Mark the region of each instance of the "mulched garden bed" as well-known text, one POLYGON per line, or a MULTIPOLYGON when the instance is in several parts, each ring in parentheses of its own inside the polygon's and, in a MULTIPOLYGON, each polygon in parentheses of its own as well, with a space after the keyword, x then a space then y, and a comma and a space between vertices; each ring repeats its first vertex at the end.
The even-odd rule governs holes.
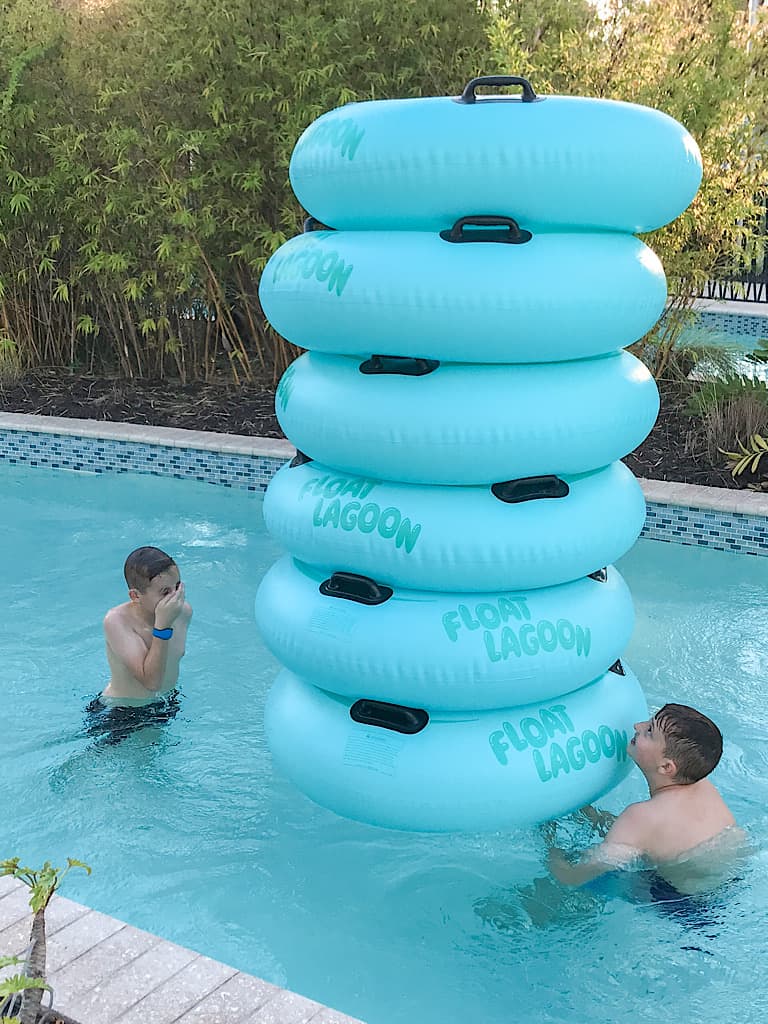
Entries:
MULTIPOLYGON (((172 380, 136 381, 79 376, 64 376, 54 371, 36 371, 26 375, 17 383, 0 386, 0 407, 1 411, 112 421, 268 437, 283 437, 274 413, 274 386, 265 384, 236 387, 229 383, 196 383, 184 385, 172 380)), ((713 464, 696 434, 696 421, 681 411, 683 403, 674 388, 662 392, 661 412, 653 432, 625 461, 636 475, 654 479, 730 488, 736 486, 727 468, 713 464)))
POLYGON ((646 440, 632 453, 623 460, 637 476, 651 479, 727 488, 738 488, 728 467, 722 464, 713 463, 703 442, 697 420, 684 412, 685 400, 676 388, 662 389, 660 412, 653 430, 646 440))
POLYGON ((63 376, 53 371, 36 371, 27 374, 17 383, 0 386, 0 411, 90 419, 269 437, 283 437, 274 414, 274 387, 265 385, 236 386, 229 383, 198 383, 184 384, 170 380, 129 380, 80 376, 63 376))

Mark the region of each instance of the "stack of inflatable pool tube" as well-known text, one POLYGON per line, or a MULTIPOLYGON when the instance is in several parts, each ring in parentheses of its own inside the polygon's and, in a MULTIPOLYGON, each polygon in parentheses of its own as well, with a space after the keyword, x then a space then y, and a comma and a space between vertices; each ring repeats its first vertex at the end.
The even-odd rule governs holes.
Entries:
POLYGON ((701 181, 701 156, 688 131, 665 114, 628 103, 537 94, 525 79, 503 76, 471 81, 461 96, 355 103, 325 114, 305 130, 289 168, 294 192, 310 215, 305 233, 281 246, 264 270, 259 294, 269 322, 289 341, 308 350, 287 369, 275 401, 281 426, 300 454, 273 478, 263 504, 267 527, 289 552, 265 575, 255 609, 264 640, 285 667, 270 692, 266 710, 267 737, 277 766, 314 801, 356 820, 406 830, 496 830, 555 817, 603 794, 624 776, 632 724, 648 712, 640 686, 621 658, 634 626, 630 591, 612 563, 634 545, 646 510, 639 484, 620 460, 647 436, 659 411, 656 384, 642 363, 623 349, 651 329, 666 304, 666 283, 659 259, 636 235, 667 223, 688 207, 701 181), (520 95, 477 96, 480 86, 520 86, 520 95))

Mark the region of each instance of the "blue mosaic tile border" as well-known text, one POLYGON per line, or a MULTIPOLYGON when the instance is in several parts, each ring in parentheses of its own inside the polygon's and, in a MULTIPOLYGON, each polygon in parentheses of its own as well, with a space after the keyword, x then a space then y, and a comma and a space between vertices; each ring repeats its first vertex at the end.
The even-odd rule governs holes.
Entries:
POLYGON ((768 339, 768 316, 732 313, 726 313, 701 310, 696 312, 695 326, 723 334, 731 335, 740 339, 768 339))
POLYGON ((647 516, 642 536, 650 539, 748 554, 768 556, 768 517, 674 505, 663 504, 649 501, 647 505, 647 516))
POLYGON ((230 453, 130 441, 100 439, 59 434, 0 429, 0 459, 10 463, 96 473, 134 473, 168 476, 179 479, 193 480, 252 491, 265 491, 270 479, 286 460, 273 456, 230 453))
MULTIPOLYGON (((119 473, 130 472, 192 480, 252 491, 265 491, 270 479, 286 460, 277 456, 238 454, 131 441, 111 440, 0 428, 0 459, 15 464, 97 473, 119 473)), ((768 557, 768 517, 674 505, 648 501, 647 517, 642 536, 650 539, 768 557)))

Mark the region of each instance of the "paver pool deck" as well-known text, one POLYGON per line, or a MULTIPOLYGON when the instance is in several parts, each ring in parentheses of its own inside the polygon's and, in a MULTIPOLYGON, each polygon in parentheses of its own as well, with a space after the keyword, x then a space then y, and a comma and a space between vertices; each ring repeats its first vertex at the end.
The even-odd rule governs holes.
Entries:
MULTIPOLYGON (((55 894, 46 913, 48 981, 53 988, 54 1009, 84 1024, 310 1024, 363 1024, 351 1017, 129 925, 55 894)), ((27 887, 13 878, 0 878, 0 957, 22 955, 28 945, 31 922, 27 887)), ((0 971, 0 977, 19 971, 19 967, 0 971)))

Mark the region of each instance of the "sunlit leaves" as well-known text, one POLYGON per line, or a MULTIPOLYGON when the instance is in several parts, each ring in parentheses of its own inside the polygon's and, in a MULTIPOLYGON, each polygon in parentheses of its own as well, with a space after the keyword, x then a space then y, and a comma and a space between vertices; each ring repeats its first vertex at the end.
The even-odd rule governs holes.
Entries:
POLYGON ((74 868, 85 870, 90 875, 91 871, 90 867, 82 861, 68 858, 66 867, 62 868, 55 867, 47 860, 39 870, 20 865, 20 858, 17 857, 0 862, 0 876, 11 876, 21 881, 28 887, 30 894, 29 903, 33 913, 37 913, 46 907, 55 890, 59 887, 65 876, 74 868))
POLYGON ((31 199, 26 193, 15 193, 11 195, 9 202, 9 207, 12 214, 17 215, 22 212, 28 212, 31 208, 31 199))
POLYGON ((280 0, 208 0, 201 18, 199 0, 128 0, 94 11, 52 0, 8 0, 0 46, 0 94, 9 96, 7 117, 0 120, 0 303, 28 364, 53 343, 60 361, 151 376, 175 370, 196 377, 234 366, 239 373, 287 359, 288 349, 267 331, 257 299, 258 276, 273 250, 300 230, 304 214, 292 194, 287 173, 291 151, 303 129, 326 110, 355 100, 420 95, 456 95, 471 76, 502 71, 528 74, 541 93, 554 91, 628 99, 659 107, 686 123, 702 146, 706 180, 693 208, 650 240, 681 292, 719 267, 755 254, 750 221, 768 100, 766 42, 759 32, 746 52, 742 14, 730 0, 606 0, 607 21, 588 0, 335 0, 331 11, 327 4, 286 4, 280 0))
POLYGON ((0 983, 0 999, 35 988, 40 989, 48 989, 49 987, 42 978, 32 978, 19 974, 3 979, 0 983))
POLYGON ((632 101, 663 110, 687 126, 699 144, 704 162, 704 182, 693 204, 671 224, 645 239, 662 258, 674 299, 673 308, 657 330, 649 347, 655 372, 663 373, 669 352, 681 332, 693 297, 709 278, 738 276, 740 270, 763 258, 764 235, 758 229, 759 193, 765 190, 765 129, 768 100, 768 20, 762 19, 753 31, 747 47, 746 5, 721 0, 605 0, 599 5, 582 0, 499 0, 492 5, 491 40, 498 63, 532 78, 538 91, 587 95, 632 101))
POLYGON ((93 335, 97 332, 97 325, 91 316, 87 314, 81 314, 78 318, 76 325, 76 330, 78 334, 86 336, 93 335))

